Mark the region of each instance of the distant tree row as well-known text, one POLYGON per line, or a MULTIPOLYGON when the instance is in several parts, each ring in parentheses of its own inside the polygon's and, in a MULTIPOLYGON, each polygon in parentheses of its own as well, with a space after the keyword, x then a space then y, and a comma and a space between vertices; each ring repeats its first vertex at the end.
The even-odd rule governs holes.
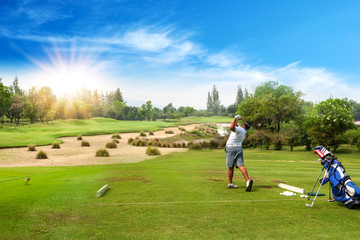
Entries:
POLYGON ((44 123, 57 119, 84 119, 92 117, 106 117, 121 120, 149 120, 178 118, 193 115, 196 111, 194 108, 189 106, 176 108, 170 103, 162 109, 157 108, 153 106, 151 101, 148 101, 140 107, 128 106, 124 100, 122 93, 118 87, 116 90, 104 93, 97 90, 89 90, 84 88, 74 94, 74 95, 57 98, 50 87, 43 87, 39 88, 31 87, 27 92, 19 87, 19 81, 16 76, 11 86, 4 86, 0 77, 0 119, 3 124, 6 119, 12 123, 19 124, 20 119, 25 119, 33 123, 38 120, 44 123))

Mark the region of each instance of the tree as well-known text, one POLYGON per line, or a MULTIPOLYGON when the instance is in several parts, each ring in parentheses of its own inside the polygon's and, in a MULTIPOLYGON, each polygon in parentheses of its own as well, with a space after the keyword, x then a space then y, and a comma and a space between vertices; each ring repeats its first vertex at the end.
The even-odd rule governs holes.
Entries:
POLYGON ((119 120, 124 119, 124 110, 126 106, 125 103, 122 102, 118 100, 115 100, 113 103, 113 110, 115 114, 115 119, 119 120))
POLYGON ((49 116, 49 113, 52 109, 56 101, 56 97, 51 88, 49 87, 43 87, 39 90, 38 95, 38 103, 37 108, 38 106, 38 112, 40 120, 42 123, 44 120, 48 123, 49 120, 52 119, 52 115, 50 114, 49 116))
POLYGON ((268 81, 257 87, 253 95, 249 95, 238 108, 238 112, 243 116, 247 116, 251 120, 262 126, 266 126, 280 133, 280 127, 282 123, 286 123, 296 118, 300 114, 302 101, 301 98, 302 94, 300 91, 296 92, 290 87, 278 83, 273 81, 268 81))
POLYGON ((349 100, 349 101, 351 108, 351 113, 352 113, 354 117, 354 121, 360 121, 360 104, 357 102, 353 100, 349 100))
POLYGON ((151 120, 152 118, 152 107, 153 109, 152 103, 151 101, 147 101, 146 103, 141 106, 141 110, 142 110, 146 119, 151 120))
POLYGON ((15 94, 11 96, 11 100, 12 102, 10 107, 7 112, 7 117, 8 115, 12 123, 12 121, 14 118, 15 124, 19 124, 20 119, 22 114, 25 102, 25 98, 23 95, 17 94, 15 94))
POLYGON ((187 116, 188 116, 194 113, 195 111, 196 110, 192 107, 186 106, 183 111, 184 115, 187 116))
POLYGON ((209 91, 208 94, 207 107, 207 111, 211 114, 217 115, 219 114, 221 109, 221 105, 219 97, 219 93, 215 85, 214 84, 211 93, 209 91))
POLYGON ((3 85, 2 81, 1 83, 2 78, 0 78, 0 117, 4 117, 3 116, 10 107, 11 105, 11 92, 10 88, 7 87, 3 85))
POLYGON ((164 116, 163 114, 164 121, 167 118, 172 118, 175 116, 173 116, 176 111, 176 108, 172 105, 174 104, 170 103, 168 105, 163 108, 164 116))
POLYGON ((238 84, 237 94, 236 96, 235 105, 237 106, 244 100, 244 96, 241 88, 238 84))
POLYGON ((350 110, 350 104, 347 100, 343 99, 328 99, 328 100, 320 102, 309 115, 305 123, 307 131, 311 140, 313 144, 327 146, 325 147, 331 148, 335 151, 340 145, 341 141, 340 136, 347 130, 355 128, 353 121, 353 116, 350 110))
POLYGON ((24 116, 28 118, 29 118, 31 124, 34 124, 38 116, 38 91, 36 87, 31 87, 29 90, 26 98, 27 100, 24 105, 24 116))

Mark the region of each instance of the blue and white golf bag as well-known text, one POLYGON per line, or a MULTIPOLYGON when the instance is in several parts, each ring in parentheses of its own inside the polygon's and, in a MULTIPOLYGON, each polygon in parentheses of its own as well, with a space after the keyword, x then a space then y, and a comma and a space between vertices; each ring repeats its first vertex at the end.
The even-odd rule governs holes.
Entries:
POLYGON ((326 170, 324 177, 320 182, 323 185, 329 182, 332 190, 333 198, 337 201, 345 203, 345 207, 351 208, 360 207, 360 190, 358 186, 349 178, 351 177, 345 174, 345 169, 341 163, 332 153, 322 146, 318 146, 312 151, 319 155, 321 159, 319 159, 326 170))

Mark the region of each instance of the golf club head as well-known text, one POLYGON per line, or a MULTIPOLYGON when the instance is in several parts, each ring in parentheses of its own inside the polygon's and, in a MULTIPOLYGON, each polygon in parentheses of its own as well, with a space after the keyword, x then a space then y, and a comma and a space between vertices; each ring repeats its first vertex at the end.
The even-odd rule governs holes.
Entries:
POLYGON ((312 204, 304 204, 308 207, 312 207, 312 204))

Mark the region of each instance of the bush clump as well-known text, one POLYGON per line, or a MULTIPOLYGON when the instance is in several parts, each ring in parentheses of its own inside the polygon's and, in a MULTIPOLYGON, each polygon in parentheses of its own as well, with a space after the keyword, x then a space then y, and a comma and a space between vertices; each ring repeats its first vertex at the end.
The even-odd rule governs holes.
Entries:
POLYGON ((77 138, 77 140, 83 140, 82 135, 78 135, 77 138))
POLYGON ((84 147, 90 147, 90 143, 87 141, 82 141, 81 146, 84 147))
POLYGON ((113 134, 111 138, 114 139, 121 139, 121 136, 118 134, 114 134, 114 136, 113 134))
POLYGON ((150 135, 154 135, 154 132, 150 131, 149 134, 150 135))
POLYGON ((105 147, 108 148, 117 148, 117 146, 115 142, 108 142, 105 147))
POLYGON ((147 135, 142 131, 141 131, 139 135, 139 136, 144 137, 147 135))
POLYGON ((101 150, 97 150, 95 156, 98 157, 109 157, 110 156, 107 150, 105 149, 99 149, 101 150))
POLYGON ((55 149, 60 149, 60 144, 55 142, 55 143, 52 144, 52 148, 55 149))
POLYGON ((36 145, 35 144, 32 144, 28 145, 28 151, 36 151, 36 145))
POLYGON ((186 131, 186 129, 182 127, 177 128, 181 131, 186 131))
POLYGON ((150 156, 159 155, 161 155, 160 151, 156 148, 150 147, 148 147, 146 151, 146 154, 150 156))
POLYGON ((48 158, 46 153, 42 151, 41 151, 37 153, 36 159, 47 159, 48 158))
POLYGON ((202 150, 202 146, 198 143, 193 143, 195 144, 190 144, 192 145, 188 148, 191 150, 202 150))
POLYGON ((173 134, 175 133, 171 130, 168 130, 164 132, 167 134, 173 134))
POLYGON ((115 143, 119 143, 119 141, 120 140, 116 139, 111 140, 115 143))

